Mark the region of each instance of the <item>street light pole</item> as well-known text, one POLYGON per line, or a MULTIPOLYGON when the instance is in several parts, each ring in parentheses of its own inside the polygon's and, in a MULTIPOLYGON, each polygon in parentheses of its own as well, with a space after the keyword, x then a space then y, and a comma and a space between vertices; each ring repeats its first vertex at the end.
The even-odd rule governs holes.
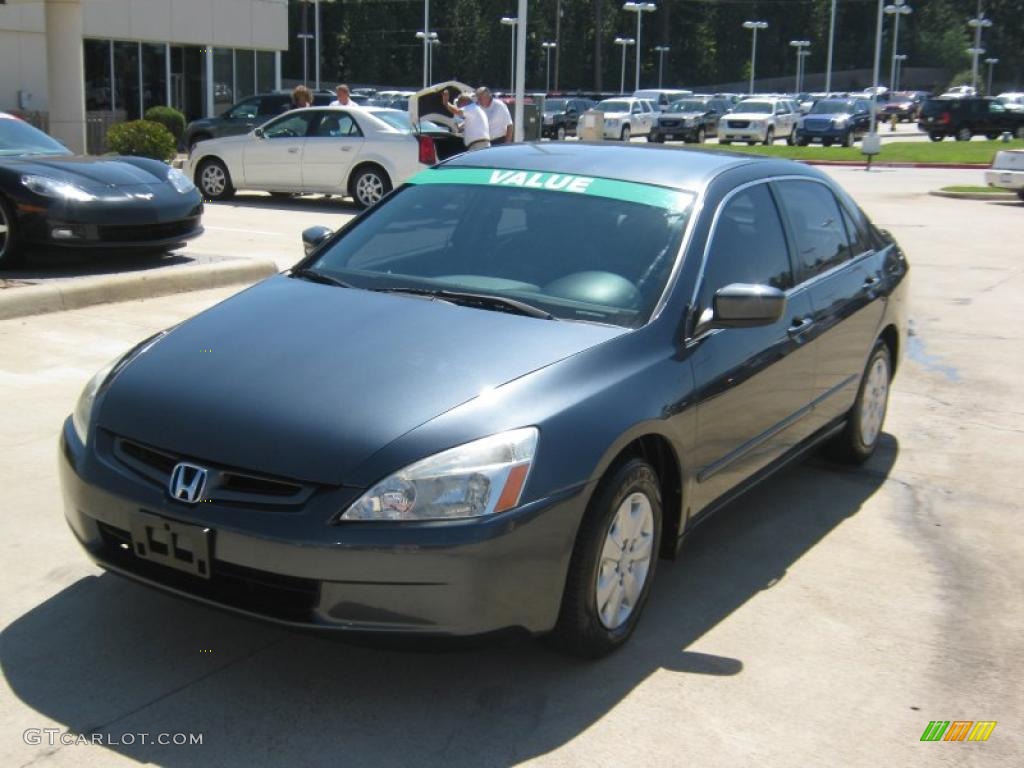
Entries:
POLYGON ((614 40, 614 44, 621 46, 622 54, 622 62, 620 80, 620 94, 624 94, 626 48, 635 44, 635 39, 629 38, 616 37, 614 40))
POLYGON ((986 58, 985 62, 989 67, 987 83, 986 96, 991 96, 993 92, 992 87, 994 65, 999 62, 999 58, 986 58))
POLYGON ((788 44, 796 50, 796 56, 797 64, 795 82, 795 92, 800 94, 802 85, 802 69, 804 57, 804 49, 810 46, 810 41, 806 40, 793 40, 788 44))
POLYGON ((429 67, 430 69, 429 56, 430 45, 426 35, 430 30, 429 17, 429 0, 424 0, 424 24, 423 29, 425 34, 423 40, 423 88, 428 87, 430 78, 429 67))
POLYGON ((768 27, 767 21, 745 21, 742 26, 746 29, 752 30, 753 34, 752 39, 752 46, 749 93, 754 94, 755 73, 756 65, 756 52, 757 32, 768 27))
POLYGON ((303 58, 303 84, 308 86, 308 41, 314 37, 314 35, 309 33, 300 33, 295 36, 302 40, 303 58))
POLYGON ((979 55, 985 53, 981 45, 982 37, 982 30, 992 27, 993 22, 989 19, 984 17, 981 8, 981 1, 979 0, 978 7, 978 15, 968 21, 968 25, 975 30, 975 40, 974 45, 970 52, 972 52, 972 87, 977 89, 979 55))
POLYGON ((659 54, 659 64, 658 87, 661 88, 663 84, 663 66, 664 54, 672 49, 668 46, 662 45, 654 46, 654 50, 659 54))
POLYGON ((878 91, 881 61, 882 34, 884 19, 884 0, 878 0, 875 48, 873 66, 873 83, 871 105, 869 135, 877 138, 876 128, 877 118, 878 91))
POLYGON ((896 57, 898 50, 899 24, 901 16, 912 14, 912 7, 905 5, 906 0, 895 0, 895 4, 886 5, 884 9, 885 14, 894 16, 894 27, 892 49, 892 56, 890 77, 889 81, 891 89, 895 91, 896 65, 896 57))
POLYGON ((623 4, 623 9, 637 14, 636 55, 635 80, 635 90, 639 90, 640 84, 641 42, 641 24, 643 13, 648 12, 654 12, 657 8, 656 4, 652 2, 627 2, 623 4))
POLYGON ((417 31, 415 34, 416 39, 422 40, 428 47, 427 67, 424 75, 424 79, 428 84, 433 81, 432 70, 433 46, 440 43, 436 32, 431 32, 417 31))
POLYGON ((835 29, 837 0, 832 0, 831 8, 828 47, 826 73, 825 90, 827 93, 831 91, 831 82, 833 58, 834 40, 835 29))
POLYGON ((516 34, 519 21, 518 17, 501 17, 500 24, 511 27, 511 57, 510 72, 511 82, 510 93, 515 93, 516 55, 516 34))
POLYGON ((546 70, 545 91, 546 95, 550 90, 550 61, 551 51, 553 48, 557 48, 557 43, 550 41, 543 41, 541 44, 545 50, 546 56, 546 70))
POLYGON ((895 59, 897 64, 893 90, 896 91, 901 90, 902 73, 903 63, 908 57, 907 54, 896 54, 895 59))

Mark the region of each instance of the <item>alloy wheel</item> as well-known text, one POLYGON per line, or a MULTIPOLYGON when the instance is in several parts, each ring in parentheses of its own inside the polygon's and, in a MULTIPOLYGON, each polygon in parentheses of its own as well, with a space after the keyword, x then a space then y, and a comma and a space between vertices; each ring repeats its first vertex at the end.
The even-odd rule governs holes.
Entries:
POLYGON ((227 186, 227 179, 224 169, 219 165, 214 163, 206 166, 202 171, 200 178, 200 185, 204 194, 209 197, 215 198, 223 194, 227 186))
POLYGON ((598 567, 596 585, 597 612, 603 626, 611 631, 626 623, 640 601, 650 569, 653 553, 654 531, 654 517, 650 500, 644 493, 636 492, 626 497, 618 507, 607 532, 598 567))
POLYGON ((861 405, 860 424, 860 436, 862 443, 866 446, 872 446, 877 439, 883 423, 887 407, 889 380, 889 373, 887 361, 884 357, 878 357, 871 367, 864 388, 861 405))
POLYGON ((358 201, 365 206, 370 206, 380 201, 384 194, 384 184, 382 180, 376 173, 370 172, 366 172, 361 175, 357 181, 355 191, 358 201))
POLYGON ((5 206, 0 202, 0 263, 2 263, 10 248, 12 237, 11 223, 8 219, 5 206))

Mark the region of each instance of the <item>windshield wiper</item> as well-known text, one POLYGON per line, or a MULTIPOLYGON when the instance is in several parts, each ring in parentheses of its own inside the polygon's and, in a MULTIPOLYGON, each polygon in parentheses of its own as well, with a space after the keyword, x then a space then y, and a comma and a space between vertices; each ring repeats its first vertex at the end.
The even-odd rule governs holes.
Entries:
POLYGON ((339 279, 318 271, 308 268, 301 268, 297 269, 293 269, 290 274, 294 277, 308 280, 313 282, 345 288, 354 288, 355 286, 339 279))
POLYGON ((557 320, 552 314, 531 304, 509 297, 487 294, 482 294, 444 289, 435 289, 412 287, 377 288, 377 292, 392 293, 400 293, 424 296, 431 296, 454 303, 509 312, 526 316, 550 320, 557 320))

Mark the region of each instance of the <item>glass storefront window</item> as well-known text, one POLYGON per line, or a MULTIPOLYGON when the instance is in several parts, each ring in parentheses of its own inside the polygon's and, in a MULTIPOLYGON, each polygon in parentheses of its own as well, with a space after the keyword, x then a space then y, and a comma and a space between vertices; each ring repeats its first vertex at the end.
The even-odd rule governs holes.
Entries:
POLYGON ((275 57, 274 52, 260 51, 257 54, 257 93, 266 93, 275 90, 276 86, 276 74, 275 57))
POLYGON ((214 48, 213 59, 214 114, 220 114, 235 101, 234 92, 234 81, 233 50, 228 48, 214 48))
POLYGON ((92 40, 86 39, 84 43, 85 89, 86 110, 91 111, 111 110, 110 59, 110 41, 104 40, 92 40))
POLYGON ((162 44, 143 43, 142 48, 142 64, 143 106, 147 111, 150 107, 166 105, 167 99, 166 47, 162 44))
POLYGON ((235 102, 256 93, 255 73, 255 51, 236 48, 235 55, 235 81, 236 87, 235 102))
POLYGON ((135 42, 114 42, 114 76, 115 110, 124 113, 127 119, 138 119, 140 115, 139 88, 139 44, 135 42))

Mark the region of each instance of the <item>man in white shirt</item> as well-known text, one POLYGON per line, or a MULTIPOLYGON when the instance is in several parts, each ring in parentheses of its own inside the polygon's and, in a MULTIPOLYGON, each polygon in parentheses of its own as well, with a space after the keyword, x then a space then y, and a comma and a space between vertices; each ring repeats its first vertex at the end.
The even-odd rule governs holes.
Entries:
POLYGON ((487 115, 490 141, 492 146, 513 142, 513 122, 507 105, 502 101, 493 99, 491 92, 486 86, 481 86, 476 90, 477 102, 487 115))
POLYGON ((352 109, 359 108, 359 105, 350 99, 350 90, 348 86, 344 84, 339 84, 335 90, 337 98, 331 102, 329 106, 338 106, 352 109))
POLYGON ((474 102, 468 93, 459 94, 455 105, 450 104, 447 91, 442 91, 442 100, 445 106, 452 114, 463 118, 463 138, 466 148, 471 151, 490 147, 490 132, 487 115, 480 105, 474 102))

